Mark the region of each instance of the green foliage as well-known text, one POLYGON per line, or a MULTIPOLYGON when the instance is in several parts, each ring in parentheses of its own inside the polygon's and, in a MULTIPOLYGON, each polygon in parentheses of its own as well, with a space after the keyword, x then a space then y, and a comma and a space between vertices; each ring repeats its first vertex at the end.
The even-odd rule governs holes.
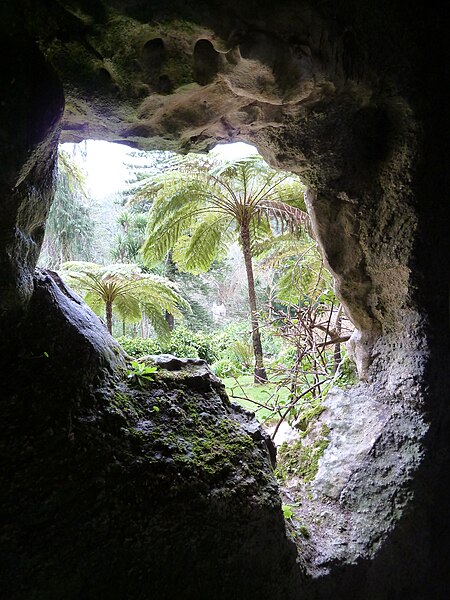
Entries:
POLYGON ((274 381, 270 381, 262 385, 254 383, 252 374, 238 374, 225 377, 223 380, 227 392, 230 398, 255 413, 256 417, 261 423, 272 422, 278 405, 285 405, 288 400, 289 392, 287 388, 281 387, 274 381))
MULTIPOLYGON (((253 367, 254 360, 251 342, 251 324, 247 321, 240 321, 231 324, 223 328, 214 336, 216 348, 216 354, 218 358, 218 364, 214 363, 213 368, 214 372, 219 376, 231 376, 249 372, 253 367)), ((281 342, 266 329, 261 329, 261 333, 263 349, 266 356, 276 356, 281 348, 281 342)))
POLYGON ((196 332, 189 330, 181 325, 174 330, 171 337, 170 344, 166 347, 168 352, 180 356, 189 356, 192 348, 196 353, 197 357, 211 364, 216 358, 216 353, 214 339, 214 335, 207 334, 198 331, 196 332))
POLYGON ((189 155, 163 174, 154 176, 143 182, 133 201, 138 202, 149 196, 153 198, 144 248, 144 258, 150 265, 163 259, 172 248, 175 262, 185 271, 196 273, 208 270, 214 259, 222 253, 231 241, 238 239, 241 224, 245 222, 251 225, 252 245, 256 244, 262 233, 262 239, 270 235, 270 218, 279 228, 288 227, 295 231, 306 222, 303 200, 303 189, 298 179, 271 169, 258 155, 232 162, 214 164, 197 156, 189 155))
POLYGON ((132 381, 135 382, 142 387, 146 382, 155 380, 153 376, 157 370, 157 366, 150 366, 140 362, 132 360, 129 368, 126 372, 127 378, 132 381))
POLYGON ((222 358, 212 363, 212 370, 219 378, 223 378, 234 377, 239 375, 243 372, 236 366, 236 364, 228 358, 222 358))
POLYGON ((117 262, 130 263, 142 263, 140 249, 144 241, 147 219, 146 213, 140 212, 135 209, 133 210, 127 210, 120 213, 116 220, 119 227, 119 231, 116 235, 114 246, 111 251, 112 258, 117 262))
POLYGON ((58 170, 56 192, 47 220, 44 240, 41 252, 40 265, 50 268, 59 268, 63 262, 71 260, 88 260, 92 258, 95 223, 88 205, 88 198, 85 188, 85 179, 82 172, 67 152, 59 149, 58 156, 58 170))
POLYGON ((336 380, 336 385, 343 388, 346 388, 356 384, 358 381, 356 366, 352 360, 346 355, 345 355, 340 365, 339 374, 336 380))
POLYGON ((277 474, 284 480, 294 477, 299 477, 306 483, 312 481, 315 477, 317 473, 319 460, 323 455, 329 444, 329 440, 327 437, 329 433, 329 428, 324 424, 317 438, 313 443, 307 444, 301 439, 292 444, 283 443, 280 448, 278 454, 278 459, 277 474))
POLYGON ((290 519, 292 518, 294 514, 293 507, 292 505, 284 504, 282 504, 282 511, 285 519, 290 519))
POLYGON ((206 329, 212 330, 215 326, 210 311, 205 307, 212 303, 211 295, 216 293, 210 282, 201 277, 180 271, 172 258, 172 254, 168 253, 163 261, 152 269, 153 272, 167 278, 176 284, 182 296, 189 303, 189 310, 182 310, 183 314, 183 323, 187 329, 200 332, 206 329))
POLYGON ((234 364, 239 366, 241 372, 247 372, 252 366, 253 360, 253 351, 252 346, 250 342, 244 339, 245 340, 234 340, 230 345, 227 350, 227 356, 234 364))
POLYGON ((136 200, 146 194, 153 198, 143 250, 144 261, 151 266, 162 260, 171 250, 174 261, 183 272, 199 273, 208 271, 216 258, 224 254, 225 250, 235 241, 239 241, 245 261, 253 333, 252 342, 255 359, 255 376, 266 379, 261 348, 260 331, 256 312, 257 302, 254 281, 252 258, 256 245, 272 234, 272 226, 279 231, 297 232, 307 221, 303 203, 303 187, 298 178, 271 169, 259 155, 224 163, 214 164, 190 155, 178 162, 175 169, 171 169, 162 176, 153 177, 143 184, 136 200))
POLYGON ((168 353, 183 358, 199 358, 204 360, 209 363, 214 362, 216 355, 214 337, 209 334, 205 334, 201 332, 194 332, 189 330, 184 327, 178 327, 172 333, 169 340, 163 341, 152 338, 147 339, 122 337, 117 338, 117 340, 128 354, 134 357, 139 358, 146 355, 153 354, 168 353))
POLYGON ((117 341, 128 354, 133 357, 138 358, 148 355, 158 354, 162 353, 161 345, 157 338, 132 338, 123 336, 117 338, 117 341))
POLYGON ((84 299, 96 313, 102 315, 105 310, 108 327, 111 333, 110 316, 108 310, 114 309, 124 322, 138 322, 144 314, 148 317, 157 335, 163 339, 169 339, 170 333, 168 325, 165 319, 165 310, 181 318, 181 307, 188 308, 188 304, 179 294, 175 284, 159 276, 143 272, 137 265, 129 264, 116 264, 104 266, 93 263, 77 262, 64 263, 61 275, 70 285, 84 293, 84 299))
POLYGON ((313 397, 307 395, 302 398, 300 402, 296 404, 295 408, 293 411, 293 417, 297 422, 298 430, 306 431, 311 422, 320 415, 325 410, 322 402, 323 398, 322 396, 313 397))
POLYGON ((246 321, 230 324, 215 335, 217 362, 212 365, 213 371, 220 377, 229 377, 248 372, 251 368, 254 361, 252 347, 250 343, 250 324, 246 321))

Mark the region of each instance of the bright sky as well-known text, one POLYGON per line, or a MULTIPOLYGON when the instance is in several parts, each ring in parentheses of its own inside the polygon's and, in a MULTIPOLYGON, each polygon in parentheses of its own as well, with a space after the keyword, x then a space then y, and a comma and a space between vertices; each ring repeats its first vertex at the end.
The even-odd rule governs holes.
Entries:
MULTIPOLYGON (((76 156, 87 175, 87 183, 93 198, 102 198, 118 191, 123 187, 129 175, 125 164, 128 160, 127 156, 135 150, 125 145, 93 140, 88 140, 78 145, 74 144, 64 144, 64 148, 76 156), (85 159, 81 156, 85 153, 85 159)), ((225 159, 234 158, 239 158, 257 153, 256 147, 241 142, 217 146, 210 152, 225 159)))

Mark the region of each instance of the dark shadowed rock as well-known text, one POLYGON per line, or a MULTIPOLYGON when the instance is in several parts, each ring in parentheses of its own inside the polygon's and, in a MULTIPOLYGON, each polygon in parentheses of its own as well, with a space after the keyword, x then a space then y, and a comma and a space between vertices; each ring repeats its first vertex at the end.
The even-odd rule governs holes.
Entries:
POLYGON ((294 545, 287 540, 277 488, 270 467, 269 453, 248 414, 246 428, 241 425, 242 416, 230 405, 221 383, 198 361, 157 356, 158 371, 153 382, 129 384, 123 352, 94 314, 55 275, 45 271, 37 276, 27 318, 22 324, 21 341, 24 352, 8 366, 17 378, 2 404, 1 429, 2 481, 2 513, 7 524, 1 539, 1 579, 4 598, 175 598, 249 598, 254 597, 295 598, 297 574, 294 545), (251 569, 252 577, 246 577, 243 565, 251 569))
POLYGON ((6 0, 1 4, 0 201, 0 361, 2 377, 2 511, 7 525, 2 534, 2 593, 10 598, 288 598, 380 600, 438 600, 448 598, 450 521, 449 294, 450 269, 448 135, 449 130, 447 36, 444 16, 424 3, 351 1, 319 2, 212 1, 153 3, 138 0, 35 2, 6 0), (93 138, 124 142, 134 147, 205 151, 217 143, 240 140, 254 143, 272 165, 301 174, 310 188, 308 204, 313 230, 335 281, 336 291, 357 329, 350 345, 363 383, 347 395, 329 399, 330 443, 319 466, 315 508, 304 503, 305 518, 324 512, 325 529, 311 527, 310 541, 300 546, 300 593, 293 573, 294 555, 284 536, 283 521, 261 434, 249 417, 232 409, 206 367, 166 359, 173 370, 163 369, 149 389, 131 388, 120 375, 125 358, 96 318, 48 273, 33 275, 52 198, 57 141, 93 138))

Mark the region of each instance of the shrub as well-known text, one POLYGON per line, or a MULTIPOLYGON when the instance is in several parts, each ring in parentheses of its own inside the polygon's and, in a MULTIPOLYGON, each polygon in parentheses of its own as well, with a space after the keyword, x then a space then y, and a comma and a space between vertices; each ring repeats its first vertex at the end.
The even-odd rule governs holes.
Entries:
POLYGON ((184 358, 200 358, 211 364, 217 357, 214 347, 214 341, 211 335, 200 332, 193 332, 184 327, 178 327, 172 334, 169 342, 165 344, 161 344, 156 338, 139 338, 119 337, 117 340, 127 353, 136 358, 149 354, 156 354, 167 353, 184 358))
POLYGON ((236 367, 233 362, 226 358, 222 358, 212 364, 211 369, 218 377, 222 378, 226 378, 231 377, 238 376, 242 373, 236 367))
POLYGON ((155 338, 131 338, 123 336, 117 338, 117 341, 128 354, 135 358, 139 358, 149 354, 158 354, 162 352, 159 341, 155 338))
POLYGON ((234 340, 230 345, 226 352, 226 356, 241 372, 245 372, 252 368, 254 361, 253 347, 250 342, 243 340, 234 340))
POLYGON ((204 360, 210 364, 218 358, 214 347, 215 345, 213 336, 199 331, 194 332, 182 326, 175 329, 172 334, 170 342, 164 349, 164 351, 181 357, 186 357, 199 358, 204 360))

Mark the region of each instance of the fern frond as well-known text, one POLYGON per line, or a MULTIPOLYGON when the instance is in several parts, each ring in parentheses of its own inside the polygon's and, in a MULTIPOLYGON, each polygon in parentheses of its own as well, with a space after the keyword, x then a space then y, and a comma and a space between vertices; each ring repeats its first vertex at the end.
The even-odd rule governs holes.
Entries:
POLYGON ((131 294, 118 294, 113 304, 113 308, 118 314, 121 320, 130 323, 135 323, 140 321, 142 317, 142 308, 138 298, 131 294))
POLYGON ((262 212, 273 218, 282 232, 286 230, 290 231, 293 234, 298 234, 302 227, 309 227, 309 219, 308 214, 294 206, 278 201, 263 200, 257 207, 258 212, 262 212))
POLYGON ((136 322, 141 319, 143 310, 155 320, 157 330, 165 334, 165 330, 161 322, 164 318, 164 311, 168 311, 177 318, 182 318, 182 312, 190 309, 189 305, 180 294, 177 286, 165 278, 153 274, 145 273, 135 264, 118 263, 104 266, 91 263, 72 262, 66 265, 67 269, 61 272, 61 276, 66 280, 75 283, 80 290, 84 292, 86 300, 97 314, 104 314, 106 302, 111 302, 114 310, 122 320, 129 322, 136 322))
POLYGON ((163 313, 154 306, 145 307, 145 314, 149 320, 157 336, 163 344, 169 342, 171 333, 169 326, 167 322, 163 313))
POLYGON ((104 317, 105 311, 105 304, 100 296, 96 293, 92 291, 89 291, 84 294, 84 300, 94 313, 101 317, 104 317))
POLYGON ((222 216, 216 213, 206 215, 202 221, 198 223, 189 239, 185 244, 183 248, 177 247, 174 253, 174 259, 181 270, 196 274, 203 272, 208 271, 214 261, 221 252, 225 250, 224 240, 228 241, 226 235, 232 222, 232 218, 228 215, 222 216))

